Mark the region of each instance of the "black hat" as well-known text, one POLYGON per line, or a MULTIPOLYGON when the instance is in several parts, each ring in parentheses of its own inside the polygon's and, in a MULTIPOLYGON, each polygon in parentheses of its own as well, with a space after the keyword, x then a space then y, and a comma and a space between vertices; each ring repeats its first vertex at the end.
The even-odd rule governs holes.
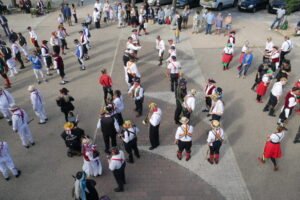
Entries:
POLYGON ((208 82, 211 83, 216 83, 216 81, 212 79, 208 79, 208 82))
POLYGON ((174 60, 176 60, 176 56, 175 57, 174 55, 170 57, 174 60))
POLYGON ((140 81, 140 78, 137 77, 132 80, 135 82, 140 83, 141 79, 140 81))
POLYGON ((215 91, 216 94, 220 96, 220 94, 221 96, 223 91, 222 88, 218 87, 217 87, 215 91))
POLYGON ((86 173, 84 171, 80 171, 76 173, 76 179, 79 180, 84 176, 86 177, 86 173))
POLYGON ((179 81, 179 85, 181 86, 185 86, 187 83, 187 82, 185 78, 181 78, 179 81))

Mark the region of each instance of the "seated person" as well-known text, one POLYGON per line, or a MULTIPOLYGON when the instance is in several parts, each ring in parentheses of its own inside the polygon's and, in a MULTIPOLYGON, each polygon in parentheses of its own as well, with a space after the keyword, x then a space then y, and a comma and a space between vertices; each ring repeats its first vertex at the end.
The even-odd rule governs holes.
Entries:
POLYGON ((31 7, 32 9, 32 5, 30 0, 24 0, 24 8, 25 12, 29 14, 30 12, 31 7))

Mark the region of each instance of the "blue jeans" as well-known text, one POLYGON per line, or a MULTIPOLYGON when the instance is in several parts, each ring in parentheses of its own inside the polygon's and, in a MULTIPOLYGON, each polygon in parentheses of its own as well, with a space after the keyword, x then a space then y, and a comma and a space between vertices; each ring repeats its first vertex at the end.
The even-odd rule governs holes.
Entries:
POLYGON ((277 23, 276 29, 278 29, 281 21, 281 18, 277 18, 276 16, 276 18, 272 24, 270 28, 271 28, 272 30, 276 23, 277 23))
POLYGON ((245 65, 243 64, 240 69, 239 73, 238 73, 240 77, 243 73, 244 76, 246 76, 247 72, 250 67, 251 66, 247 64, 245 65))
POLYGON ((207 24, 206 27, 206 34, 211 34, 212 24, 207 24))

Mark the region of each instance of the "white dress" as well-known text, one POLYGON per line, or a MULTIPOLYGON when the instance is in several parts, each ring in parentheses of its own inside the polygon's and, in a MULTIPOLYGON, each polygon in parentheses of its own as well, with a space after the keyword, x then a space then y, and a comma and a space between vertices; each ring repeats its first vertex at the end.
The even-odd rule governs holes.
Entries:
POLYGON ((91 147, 94 145, 86 145, 82 148, 84 148, 83 153, 83 161, 84 161, 82 169, 87 175, 88 176, 95 176, 102 175, 102 167, 101 162, 99 156, 94 158, 93 157, 93 151, 94 147, 91 147))

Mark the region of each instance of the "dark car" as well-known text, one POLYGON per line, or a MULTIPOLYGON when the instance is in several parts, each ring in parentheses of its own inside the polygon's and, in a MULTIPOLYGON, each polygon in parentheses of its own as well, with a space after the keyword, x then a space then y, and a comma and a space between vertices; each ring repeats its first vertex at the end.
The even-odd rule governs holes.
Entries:
MULTIPOLYGON (((276 14, 278 8, 283 8, 287 9, 288 6, 287 5, 285 1, 286 0, 270 0, 268 6, 267 4, 267 9, 269 13, 276 14)), ((295 1, 293 5, 290 5, 289 12, 294 12, 300 10, 300 1, 295 1)))
POLYGON ((266 8, 268 4, 268 0, 242 0, 238 3, 238 7, 239 11, 250 11, 254 13, 258 10, 260 9, 264 9, 266 8))
POLYGON ((197 7, 199 6, 199 0, 177 0, 176 5, 176 7, 181 8, 183 8, 187 5, 189 5, 190 8, 197 7))
MULTIPOLYGON (((145 2, 144 1, 144 0, 136 0, 135 3, 145 2)), ((131 3, 133 1, 129 0, 124 0, 125 3, 131 3)))

